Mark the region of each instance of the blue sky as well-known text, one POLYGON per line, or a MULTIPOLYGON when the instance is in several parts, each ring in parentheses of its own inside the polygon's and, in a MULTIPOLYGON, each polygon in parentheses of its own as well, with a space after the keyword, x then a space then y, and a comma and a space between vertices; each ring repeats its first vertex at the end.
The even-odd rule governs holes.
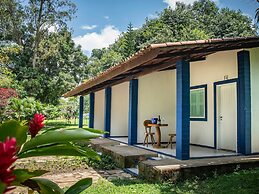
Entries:
MULTIPOLYGON (((192 3, 196 0, 72 0, 76 3, 78 10, 75 17, 68 25, 73 29, 73 38, 76 43, 81 45, 84 52, 89 55, 92 49, 106 47, 117 39, 120 33, 126 30, 127 25, 131 22, 135 28, 140 27, 145 21, 146 16, 150 18, 154 17, 165 8, 168 6, 174 7, 175 1, 179 1, 187 3, 192 3)), ((256 8, 259 4, 254 0, 214 0, 219 7, 228 7, 231 9, 240 9, 245 14, 253 18, 254 18, 256 8)))

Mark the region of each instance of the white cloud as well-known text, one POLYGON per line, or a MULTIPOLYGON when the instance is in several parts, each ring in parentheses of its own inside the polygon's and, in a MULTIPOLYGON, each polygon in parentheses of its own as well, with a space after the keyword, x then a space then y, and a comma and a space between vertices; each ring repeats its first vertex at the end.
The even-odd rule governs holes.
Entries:
POLYGON ((90 54, 93 49, 99 49, 104 47, 108 47, 110 44, 114 43, 121 33, 116 27, 109 25, 102 29, 100 33, 95 32, 89 33, 86 34, 82 36, 78 36, 74 38, 73 37, 74 42, 78 45, 81 45, 82 49, 85 53, 90 54))
MULTIPOLYGON (((157 14, 149 14, 148 17, 150 19, 155 19, 159 17, 159 15, 157 14)), ((164 0, 164 1, 165 1, 166 0, 164 0)))
POLYGON ((57 31, 57 30, 56 26, 51 26, 48 28, 48 32, 52 33, 57 31))
POLYGON ((109 19, 111 18, 108 16, 104 16, 104 18, 108 20, 109 19))
POLYGON ((87 30, 92 30, 96 28, 98 26, 96 25, 85 25, 81 26, 82 29, 87 30))
MULTIPOLYGON (((164 3, 168 4, 168 6, 169 6, 173 9, 175 9, 176 5, 176 2, 181 2, 187 4, 192 4, 196 1, 198 0, 163 0, 164 3)), ((216 2, 219 0, 212 0, 216 2)))
POLYGON ((53 24, 51 25, 47 25, 43 26, 44 29, 48 29, 46 30, 50 33, 56 33, 58 30, 58 25, 57 24, 53 24))

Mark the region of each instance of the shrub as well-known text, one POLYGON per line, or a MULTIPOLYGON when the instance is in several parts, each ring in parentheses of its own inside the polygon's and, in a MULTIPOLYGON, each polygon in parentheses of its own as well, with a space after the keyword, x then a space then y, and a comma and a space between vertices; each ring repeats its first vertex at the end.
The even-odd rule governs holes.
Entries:
POLYGON ((31 97, 27 97, 22 99, 16 98, 12 98, 10 99, 8 104, 5 108, 5 110, 2 116, 2 120, 5 119, 9 119, 26 120, 30 120, 35 113, 37 113, 42 112, 47 119, 54 119, 60 117, 61 113, 59 108, 53 105, 47 105, 40 102, 31 97))
POLYGON ((100 157, 100 160, 97 160, 90 158, 88 162, 88 165, 96 169, 103 170, 111 170, 116 169, 117 165, 116 164, 113 160, 112 157, 106 154, 102 154, 100 157))

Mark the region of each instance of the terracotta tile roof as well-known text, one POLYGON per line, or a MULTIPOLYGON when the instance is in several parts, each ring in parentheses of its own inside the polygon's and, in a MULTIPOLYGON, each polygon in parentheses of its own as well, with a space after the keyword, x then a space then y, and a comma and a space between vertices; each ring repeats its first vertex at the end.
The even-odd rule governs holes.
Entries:
POLYGON ((127 58, 118 64, 110 68, 70 91, 64 94, 63 97, 68 97, 80 95, 85 95, 102 89, 106 87, 118 84, 143 75, 164 69, 173 68, 175 64, 175 62, 181 58, 184 58, 188 60, 195 60, 216 52, 228 50, 243 49, 248 48, 259 47, 259 37, 238 37, 236 38, 223 38, 219 39, 197 40, 193 41, 171 42, 156 44, 152 44, 140 50, 131 56, 127 58))

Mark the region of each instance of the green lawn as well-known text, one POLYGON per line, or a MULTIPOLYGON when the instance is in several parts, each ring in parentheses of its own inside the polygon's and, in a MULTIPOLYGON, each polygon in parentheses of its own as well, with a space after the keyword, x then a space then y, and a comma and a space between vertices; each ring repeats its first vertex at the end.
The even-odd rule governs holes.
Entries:
MULTIPOLYGON (((47 125, 45 126, 54 127, 65 127, 70 126, 77 127, 79 122, 78 118, 74 119, 71 119, 69 123, 66 119, 47 120, 46 120, 45 124, 47 125)), ((84 128, 85 127, 89 126, 88 125, 88 120, 86 117, 83 121, 84 128)))
POLYGON ((115 180, 111 182, 105 180, 101 180, 94 184, 82 194, 100 194, 104 193, 113 194, 167 194, 175 193, 180 194, 259 194, 259 168, 254 170, 236 172, 228 175, 224 175, 212 177, 205 180, 198 180, 186 181, 183 183, 172 184, 168 183, 160 183, 154 184, 150 183, 140 180, 115 180))

